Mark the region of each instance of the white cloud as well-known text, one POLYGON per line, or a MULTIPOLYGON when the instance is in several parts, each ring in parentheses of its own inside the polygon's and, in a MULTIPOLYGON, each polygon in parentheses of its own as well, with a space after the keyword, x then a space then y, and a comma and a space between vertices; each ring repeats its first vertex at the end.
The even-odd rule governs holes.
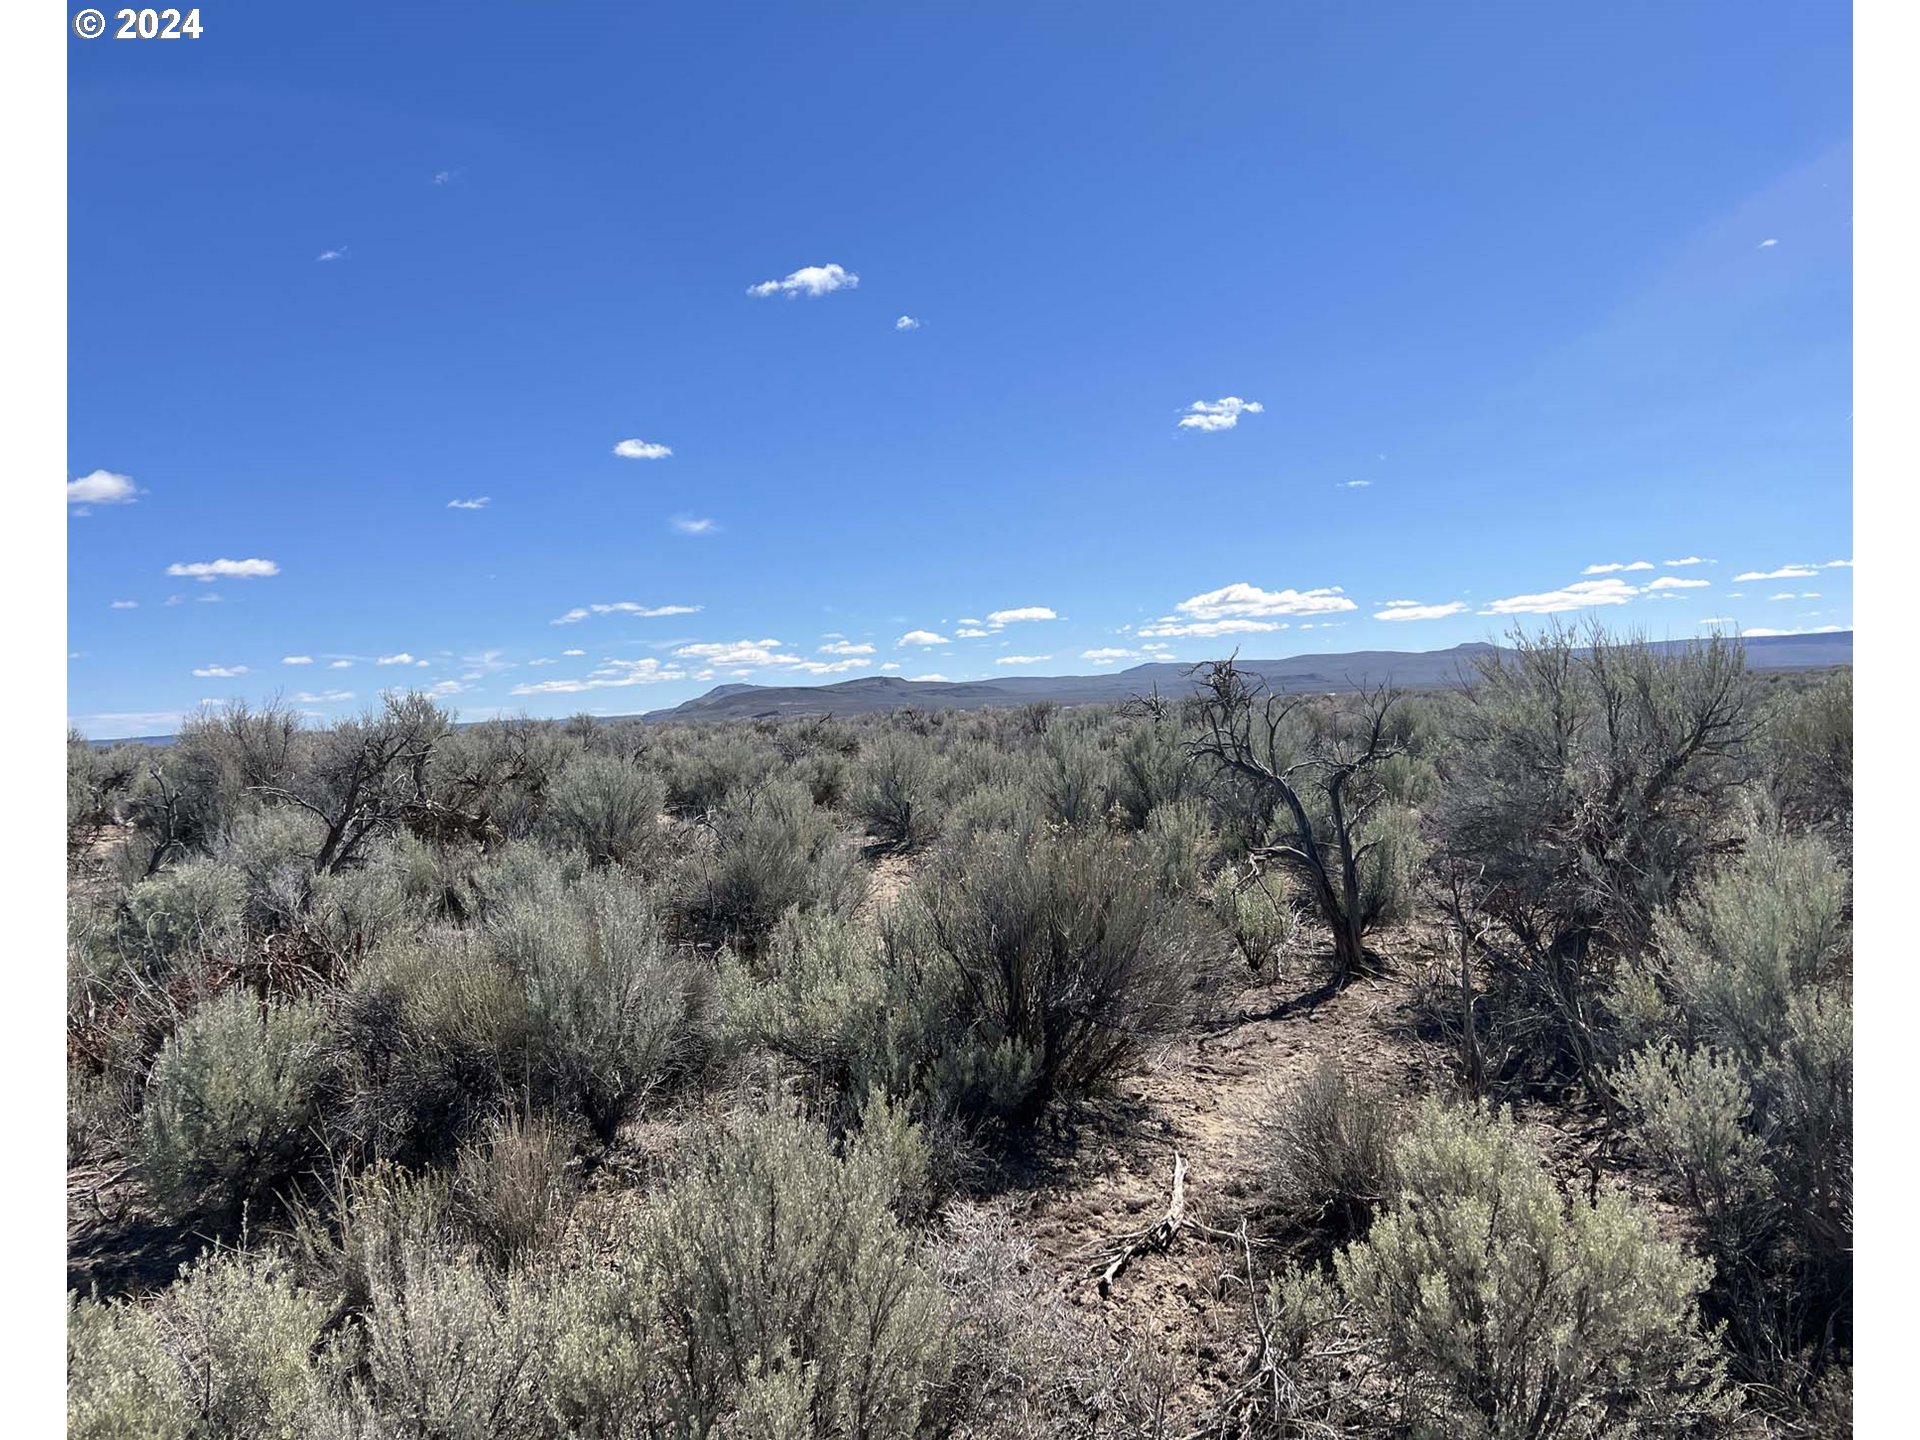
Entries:
POLYGON ((634 438, 620 440, 613 449, 613 454, 622 458, 642 460, 655 460, 669 457, 674 453, 669 446, 634 438))
POLYGON ((727 642, 703 642, 678 647, 674 653, 684 658, 697 659, 716 666, 763 666, 788 662, 791 657, 774 655, 783 642, 771 638, 756 641, 746 640, 727 642))
POLYGON ((66 482, 66 503, 70 506, 86 506, 98 504, 122 504, 133 503, 140 492, 128 475, 97 469, 84 477, 66 482))
POLYGON ((345 690, 330 690, 321 692, 297 692, 293 698, 297 703, 314 704, 337 703, 353 699, 353 692, 345 690))
POLYGON ((168 566, 166 572, 169 576, 194 578, 206 583, 222 578, 245 579, 274 576, 280 573, 278 564, 270 560, 255 558, 240 560, 221 558, 206 562, 175 563, 168 566))
POLYGON ((1385 621, 1409 621, 1438 619, 1463 612, 1468 608, 1464 602, 1449 602, 1441 604, 1423 604, 1412 601, 1390 601, 1382 610, 1375 612, 1373 619, 1385 621))
POLYGON ((1002 666, 1035 664, 1051 660, 1052 655, 1012 655, 995 658, 994 664, 1002 666))
POLYGON ((1142 637, 1209 638, 1226 635, 1271 632, 1288 628, 1286 623, 1245 619, 1228 619, 1182 624, 1168 619, 1140 628, 1137 633, 1142 637))
POLYGON ((405 651, 397 654, 377 657, 375 663, 380 666, 401 665, 411 665, 425 662, 416 662, 415 657, 405 651))
POLYGON ((749 287, 747 294, 762 297, 783 294, 790 298, 802 294, 818 297, 838 290, 856 288, 859 282, 859 275, 847 271, 838 264, 831 263, 823 266, 808 266, 795 271, 782 280, 769 280, 749 287))
POLYGON ((1188 598, 1174 607, 1180 614, 1193 619, 1208 620, 1242 617, 1331 613, 1355 610, 1358 606, 1337 587, 1323 587, 1302 592, 1291 589, 1268 591, 1244 582, 1238 582, 1188 598))
POLYGON ((698 613, 703 607, 672 604, 650 607, 631 602, 614 602, 606 604, 594 604, 575 608, 549 623, 554 625, 573 624, 596 614, 626 614, 641 618, 657 618, 698 613))
POLYGON ((680 533, 695 536, 708 534, 718 530, 717 522, 710 518, 684 517, 675 517, 671 522, 674 529, 680 533))
POLYGON ((511 693, 517 695, 571 693, 675 681, 689 678, 684 668, 652 657, 639 660, 609 663, 585 679, 563 679, 524 683, 514 686, 511 693))
POLYGON ((1702 579, 1695 579, 1670 576, 1663 576, 1650 582, 1646 589, 1651 592, 1708 587, 1712 582, 1702 579))
POLYGON ((1821 568, 1853 568, 1854 562, 1851 558, 1847 559, 1837 559, 1824 563, 1821 568))
POLYGON ((247 665, 228 666, 212 664, 192 671, 193 676, 200 678, 232 678, 248 674, 247 665))
POLYGON ((1260 414, 1264 408, 1259 402, 1247 401, 1235 396, 1227 396, 1215 401, 1196 401, 1187 407, 1187 411, 1177 423, 1179 428, 1188 428, 1204 432, 1222 431, 1235 428, 1242 414, 1260 414))
POLYGON ((344 258, 346 253, 346 247, 326 250, 316 257, 318 262, 329 262, 344 258))
POLYGON ((947 638, 937 633, 925 630, 912 630, 899 637, 895 642, 897 646, 913 645, 920 646, 940 645, 950 643, 947 638))
POLYGON ((1617 562, 1588 565, 1582 573, 1589 575, 1609 574, 1609 573, 1651 570, 1656 568, 1650 561, 1639 560, 1632 562, 1617 562))
POLYGON ((1755 248, 1770 248, 1775 247, 1780 243, 1776 238, 1766 238, 1755 248))
POLYGON ((1558 590, 1494 600, 1478 613, 1485 615, 1524 614, 1547 614, 1596 606, 1626 603, 1640 593, 1637 588, 1618 579, 1576 582, 1558 590))
POLYGON ((993 634, 992 630, 976 626, 961 625, 956 631, 956 638, 980 638, 987 637, 993 634))
POLYGON ((216 593, 202 593, 196 597, 196 603, 221 603, 222 597, 216 593))
POLYGON ((1774 570, 1764 572, 1756 571, 1744 572, 1735 576, 1735 583, 1783 579, 1810 578, 1817 574, 1816 567, 1804 564, 1790 564, 1774 570))
POLYGON ((305 655, 289 655, 282 657, 281 664, 286 665, 292 665, 297 666, 313 664, 313 657, 305 655))
POLYGON ((1054 620, 1059 618, 1052 609, 1041 606, 1030 606, 991 612, 987 618, 989 624, 997 627, 1013 623, 1054 620))
POLYGON ((139 608, 139 602, 136 600, 115 600, 110 603, 110 608, 115 609, 128 609, 139 608))
POLYGON ((352 668, 353 660, 342 658, 331 661, 328 668, 333 669, 343 669, 352 668))
POLYGON ((1082 659, 1101 664, 1112 663, 1120 660, 1140 658, 1136 652, 1124 648, 1112 647, 1101 647, 1083 651, 1081 655, 1082 659))
POLYGON ((921 321, 909 315, 902 315, 895 321, 894 328, 898 331, 912 331, 921 328, 921 321))
POLYGON ((1747 637, 1758 637, 1837 633, 1842 632, 1846 627, 1831 624, 1805 629, 1781 629, 1758 627, 1747 629, 1742 634, 1747 637))
POLYGON ((563 656, 572 657, 583 657, 586 652, 582 649, 575 648, 562 651, 563 656))
POLYGON ((1683 558, 1666 560, 1661 563, 1665 566, 1671 568, 1717 563, 1717 561, 1697 556, 1690 556, 1683 558))
POLYGON ((480 510, 486 508, 490 503, 490 497, 482 496, 464 499, 455 499, 448 502, 447 507, 459 510, 480 510))
POLYGON ((1336 488, 1367 488, 1371 486, 1372 482, 1364 479, 1358 479, 1338 483, 1336 488))
POLYGON ((871 655, 876 652, 871 644, 855 643, 843 641, 836 641, 818 647, 821 653, 855 656, 871 655))
POLYGON ((946 675, 935 672, 928 673, 907 678, 912 681, 927 682, 952 683, 946 675))

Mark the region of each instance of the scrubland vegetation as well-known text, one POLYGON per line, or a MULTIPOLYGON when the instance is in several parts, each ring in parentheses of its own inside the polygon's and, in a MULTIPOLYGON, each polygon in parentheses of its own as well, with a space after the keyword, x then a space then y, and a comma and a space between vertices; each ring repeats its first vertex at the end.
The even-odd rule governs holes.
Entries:
POLYGON ((1725 641, 1677 654, 1555 631, 1516 640, 1470 687, 1413 694, 1267 696, 1226 662, 1182 700, 700 727, 498 721, 464 727, 418 695, 323 731, 274 706, 204 714, 167 747, 69 745, 69 1420, 74 1436, 570 1437, 1822 1435, 1851 1432, 1851 675, 1754 678, 1725 641), (1291 1047, 1227 1161, 1198 1163, 1156 1234, 1181 1139, 1139 1084, 1157 1074, 1203 1103, 1220 1037, 1291 1047), (1035 1218, 1100 1197, 1121 1173, 1154 1178, 1159 1200, 1083 1253, 1062 1253, 1035 1218), (1175 1315, 1153 1279, 1186 1265, 1175 1315))

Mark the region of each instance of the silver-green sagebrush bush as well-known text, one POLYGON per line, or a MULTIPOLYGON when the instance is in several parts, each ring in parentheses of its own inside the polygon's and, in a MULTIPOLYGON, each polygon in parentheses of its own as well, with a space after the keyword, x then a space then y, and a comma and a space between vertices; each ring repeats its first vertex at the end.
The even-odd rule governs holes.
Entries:
POLYGON ((1381 1385, 1397 1432, 1494 1440, 1528 1437, 1710 1434, 1720 1431, 1736 1407, 1712 1335, 1700 1325, 1696 1303, 1712 1268, 1658 1237, 1648 1216, 1618 1195, 1592 1203, 1563 1197, 1511 1120, 1498 1114, 1426 1103, 1394 1151, 1402 1186, 1365 1236, 1335 1256, 1333 1283, 1310 1274, 1283 1274, 1268 1291, 1267 1312, 1276 1343, 1319 1385, 1327 1407, 1351 1406, 1340 1368, 1360 1365, 1359 1386, 1381 1385), (1354 1343, 1329 1346, 1326 1337, 1345 1330, 1354 1343))
POLYGON ((795 1433, 837 1438, 914 1435, 953 1362, 945 1300, 893 1210, 903 1185, 899 1146, 852 1143, 838 1156, 824 1130, 775 1112, 745 1120, 733 1134, 705 1145, 658 1202, 624 1228, 564 1292, 552 1381, 559 1411, 582 1433, 597 1435, 702 1435, 733 1413, 760 1424, 769 1412, 806 1417, 795 1433))
POLYGON ((541 825, 545 833, 561 845, 583 851, 595 865, 622 864, 648 854, 656 848, 660 816, 667 802, 664 778, 633 763, 609 755, 587 754, 574 759, 560 774, 548 794, 541 825))
POLYGON ((241 990, 228 990, 210 999, 186 1017, 155 1060, 141 1117, 140 1152, 142 1173, 155 1200, 174 1215, 205 1209, 228 1212, 264 1197, 295 1174, 314 1152, 318 1100, 331 1045, 326 1016, 315 1004, 299 1001, 267 1005, 241 990))

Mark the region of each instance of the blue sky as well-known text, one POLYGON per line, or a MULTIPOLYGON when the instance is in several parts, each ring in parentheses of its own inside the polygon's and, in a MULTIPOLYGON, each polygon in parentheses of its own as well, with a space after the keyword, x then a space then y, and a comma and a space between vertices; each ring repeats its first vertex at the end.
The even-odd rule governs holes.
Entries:
POLYGON ((1846 6, 1731 2, 1679 6, 1395 5, 695 5, 206 6, 197 42, 69 41, 69 715, 93 736, 158 732, 203 701, 282 694, 320 718, 354 712, 395 684, 437 689, 461 715, 627 713, 670 705, 722 682, 1086 672, 1152 659, 1444 646, 1584 613, 1656 635, 1852 628, 1852 518, 1850 37, 1846 6))

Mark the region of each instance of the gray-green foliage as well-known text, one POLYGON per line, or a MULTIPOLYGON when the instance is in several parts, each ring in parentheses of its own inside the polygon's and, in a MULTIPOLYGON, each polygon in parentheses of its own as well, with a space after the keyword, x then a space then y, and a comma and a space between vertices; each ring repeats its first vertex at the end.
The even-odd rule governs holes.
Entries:
POLYGON ((210 999, 185 1018, 155 1060, 141 1121, 140 1154, 143 1173, 154 1199, 175 1214, 206 1208, 226 1210, 262 1197, 291 1176, 312 1151, 314 1122, 329 1046, 329 1031, 323 1011, 308 1001, 264 1005, 241 990, 228 990, 210 999))
POLYGON ((734 1133, 704 1147, 658 1202, 613 1240, 612 1266, 588 1269, 567 1297, 563 1336, 555 1351, 555 1390, 566 1418, 590 1434, 702 1434, 733 1411, 760 1425, 772 1414, 806 1417, 797 1432, 830 1438, 913 1435, 952 1363, 944 1300, 893 1210, 902 1185, 897 1146, 853 1142, 840 1155, 820 1129, 777 1113, 746 1119, 734 1133))
POLYGON ((658 834, 660 815, 666 804, 666 783, 657 773, 615 756, 588 753, 575 758, 561 773, 548 794, 541 828, 559 844, 583 851, 595 865, 621 864, 647 854, 658 834))
MULTIPOLYGON (((1732 1407, 1712 1338, 1699 1327, 1696 1302, 1712 1268, 1658 1237, 1649 1216, 1618 1196, 1604 1195, 1594 1204, 1563 1198, 1510 1118, 1427 1103, 1394 1151, 1402 1188, 1365 1236, 1335 1257, 1339 1304, 1379 1364, 1399 1425, 1415 1433, 1481 1437, 1595 1436, 1632 1433, 1679 1433, 1724 1420, 1732 1407)), ((1296 1283, 1290 1293, 1284 1281, 1271 1301, 1276 1310, 1332 1306, 1332 1291, 1310 1294, 1296 1283)))
POLYGON ((1363 1233, 1373 1213, 1396 1194, 1400 1177, 1394 1146, 1405 1125, 1390 1096, 1358 1084, 1331 1067, 1317 1070, 1284 1092, 1269 1122, 1266 1176, 1271 1195, 1292 1218, 1328 1226, 1342 1236, 1363 1233))
POLYGON ((939 835, 947 792, 951 784, 950 767, 921 740, 888 731, 863 748, 853 771, 849 807, 881 841, 907 852, 923 848, 939 835))
POLYGON ((569 888, 553 880, 491 917, 487 935, 524 997, 525 1081, 537 1099, 565 1113, 579 1113, 602 1138, 608 1140, 641 1100, 690 1061, 702 1019, 704 988, 701 978, 665 934, 652 898, 644 888, 621 876, 603 873, 569 888))
POLYGON ((68 1318, 68 1434, 92 1440, 158 1436, 197 1440, 236 1440, 305 1434, 331 1369, 332 1354, 323 1349, 313 1358, 329 1308, 325 1297, 296 1287, 284 1265, 268 1254, 217 1252, 201 1256, 152 1304, 70 1299, 68 1318))
POLYGON ((1192 941, 1182 919, 1159 901, 1150 876, 1130 851, 1099 832, 1033 836, 1031 840, 984 835, 964 851, 945 853, 898 915, 891 943, 918 965, 948 1047, 938 1085, 956 1110, 1031 1122, 1054 1098, 1081 1094, 1110 1078, 1181 1017, 1193 976, 1192 941))
POLYGON ((807 790, 790 780, 776 780, 731 792, 712 817, 710 843, 691 850, 675 877, 677 910, 693 936, 709 943, 728 943, 751 950, 762 944, 786 909, 845 911, 863 894, 864 882, 853 846, 828 813, 817 808, 807 790))
POLYGON ((1612 998, 1627 1034, 1645 1043, 1619 1066, 1614 1079, 1642 1143, 1700 1215, 1706 1247, 1719 1266, 1713 1291, 1740 1354, 1756 1372, 1793 1387, 1813 1381, 1826 1361, 1851 1343, 1853 1071, 1846 877, 1819 838, 1762 829, 1751 834, 1740 860, 1655 920, 1659 962, 1653 972, 1617 987, 1612 998))

